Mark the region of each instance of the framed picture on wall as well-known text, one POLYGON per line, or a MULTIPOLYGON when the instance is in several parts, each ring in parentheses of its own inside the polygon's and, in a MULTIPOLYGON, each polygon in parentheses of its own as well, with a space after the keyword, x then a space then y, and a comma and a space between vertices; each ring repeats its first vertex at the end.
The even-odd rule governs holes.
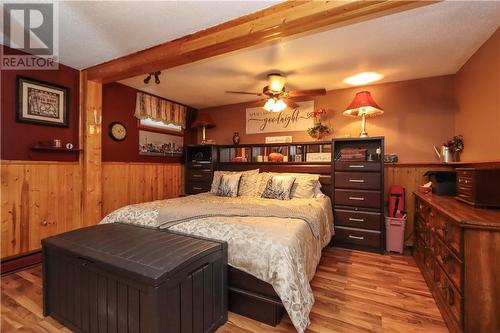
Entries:
POLYGON ((64 127, 69 127, 69 90, 68 88, 24 77, 17 76, 17 103, 16 118, 18 122, 33 123, 44 125, 64 127))
POLYGON ((174 135, 155 132, 140 130, 139 133, 139 155, 156 156, 182 156, 184 139, 183 136, 174 135))

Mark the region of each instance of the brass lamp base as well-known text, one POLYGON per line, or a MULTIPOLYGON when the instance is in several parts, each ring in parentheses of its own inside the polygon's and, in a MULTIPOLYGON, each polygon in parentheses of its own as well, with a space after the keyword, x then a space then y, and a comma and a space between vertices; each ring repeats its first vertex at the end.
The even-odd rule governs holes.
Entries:
POLYGON ((360 137, 368 137, 368 133, 366 131, 366 116, 363 112, 362 117, 362 130, 360 134, 360 137))
POLYGON ((203 125, 202 130, 202 139, 201 144, 205 144, 207 143, 206 136, 206 127, 207 126, 203 125))

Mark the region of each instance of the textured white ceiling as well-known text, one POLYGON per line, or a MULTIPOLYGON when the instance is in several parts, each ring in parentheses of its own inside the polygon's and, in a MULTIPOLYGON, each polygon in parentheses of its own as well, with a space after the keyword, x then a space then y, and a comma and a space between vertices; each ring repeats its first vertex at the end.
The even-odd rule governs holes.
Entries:
POLYGON ((274 44, 238 51, 163 71, 160 85, 143 83, 144 75, 121 81, 127 85, 199 108, 256 100, 251 96, 226 94, 225 90, 239 90, 259 92, 266 83, 265 74, 273 70, 279 70, 288 75, 287 88, 292 89, 324 88, 328 90, 348 87, 342 80, 360 72, 373 71, 381 74, 385 77, 378 82, 390 82, 456 73, 460 68, 500 25, 500 2, 462 1, 458 2, 443 2, 335 29, 308 35, 303 37, 284 40, 274 44))
POLYGON ((61 63, 78 69, 82 69, 97 64, 160 44, 210 27, 270 6, 281 1, 187 1, 64 1, 59 3, 59 43, 61 63))

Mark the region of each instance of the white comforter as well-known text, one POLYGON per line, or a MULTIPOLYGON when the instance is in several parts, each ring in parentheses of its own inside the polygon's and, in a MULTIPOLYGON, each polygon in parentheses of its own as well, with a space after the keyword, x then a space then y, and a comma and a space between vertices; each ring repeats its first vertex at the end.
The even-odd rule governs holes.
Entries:
POLYGON ((246 272, 272 285, 274 289, 281 299, 292 321, 298 332, 303 332, 309 324, 309 313, 315 301, 309 282, 313 277, 321 256, 321 249, 327 245, 333 235, 333 220, 330 200, 326 198, 288 200, 285 204, 295 209, 311 210, 311 215, 320 216, 316 222, 319 232, 316 238, 309 224, 302 219, 277 217, 273 217, 273 205, 280 206, 285 203, 279 200, 248 197, 227 198, 219 197, 209 193, 205 193, 188 197, 157 201, 123 207, 106 216, 101 223, 112 223, 117 222, 142 225, 150 227, 162 227, 162 216, 168 216, 168 211, 187 203, 193 207, 193 216, 200 215, 196 210, 197 203, 201 207, 208 202, 220 207, 221 215, 184 220, 177 224, 166 224, 169 230, 225 241, 228 243, 228 261, 229 265, 246 272), (224 216, 224 204, 233 206, 237 204, 245 205, 240 216, 235 216, 233 211, 231 216, 224 216), (246 212, 254 207, 261 212, 263 206, 269 209, 269 216, 251 216, 246 212))

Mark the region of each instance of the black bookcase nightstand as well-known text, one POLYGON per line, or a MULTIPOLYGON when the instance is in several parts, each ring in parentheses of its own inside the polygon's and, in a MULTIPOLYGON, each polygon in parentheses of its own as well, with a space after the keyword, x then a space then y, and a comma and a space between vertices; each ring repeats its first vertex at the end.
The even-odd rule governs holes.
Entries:
POLYGON ((187 145, 185 153, 186 159, 185 192, 186 195, 211 191, 210 190, 213 177, 214 167, 217 161, 217 151, 215 145, 187 145))
POLYGON ((334 246, 346 247, 376 252, 383 252, 385 247, 384 202, 384 166, 383 162, 384 150, 384 137, 369 137, 365 138, 333 139, 333 153, 334 159, 333 163, 334 173, 333 181, 334 197, 334 219, 335 231, 334 246), (367 155, 371 156, 370 160, 346 160, 340 159, 340 152, 341 148, 360 148, 367 149, 367 155))

